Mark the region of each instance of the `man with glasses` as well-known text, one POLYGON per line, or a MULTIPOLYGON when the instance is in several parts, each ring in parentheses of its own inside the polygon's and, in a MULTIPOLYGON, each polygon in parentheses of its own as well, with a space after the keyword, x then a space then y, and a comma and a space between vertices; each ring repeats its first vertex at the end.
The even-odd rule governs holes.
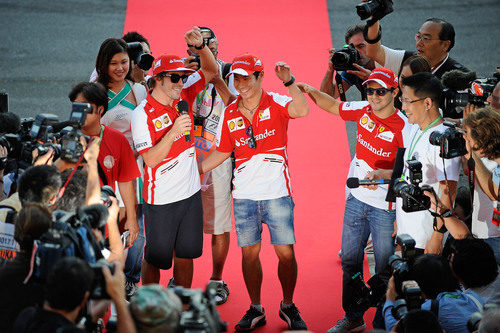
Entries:
MULTIPOLYGON (((229 294, 229 288, 222 278, 224 265, 229 251, 231 224, 231 185, 233 164, 232 159, 228 159, 219 166, 201 176, 204 233, 211 234, 212 238, 211 246, 212 250, 212 271, 209 282, 215 287, 217 304, 222 304, 226 302, 229 294)), ((238 93, 234 90, 234 81, 231 75, 228 80, 228 85, 224 82, 222 74, 225 70, 229 72, 230 63, 226 63, 217 58, 218 54, 218 41, 216 35, 209 27, 199 27, 206 44, 216 59, 219 69, 219 74, 214 77, 196 97, 192 106, 194 114, 195 136, 197 160, 201 161, 215 149, 218 124, 226 105, 230 104, 238 93)), ((198 50, 192 45, 188 45, 188 52, 192 55, 198 55, 198 50)), ((189 68, 197 69, 199 63, 188 63, 189 68)))
POLYGON ((193 258, 199 257, 202 252, 202 209, 200 191, 200 179, 197 167, 194 140, 190 139, 190 133, 193 133, 193 114, 191 110, 185 114, 179 113, 179 103, 181 99, 192 105, 197 95, 217 73, 217 64, 213 55, 205 43, 197 26, 185 34, 186 43, 193 45, 198 49, 202 63, 201 69, 195 72, 184 67, 182 58, 172 55, 163 55, 156 59, 153 66, 154 87, 145 100, 134 110, 131 125, 135 148, 145 161, 143 195, 145 202, 143 209, 146 235, 146 244, 142 269, 142 284, 159 283, 161 269, 169 269, 172 265, 172 259, 175 252, 174 279, 176 284, 187 288, 191 286, 193 271, 193 258), (190 82, 186 83, 190 74, 190 82))
POLYGON ((233 204, 238 244, 242 249, 242 264, 244 279, 251 302, 250 308, 236 326, 236 330, 250 330, 266 324, 265 312, 261 304, 262 269, 259 257, 261 246, 262 223, 268 224, 272 243, 279 260, 278 273, 283 293, 283 300, 280 305, 279 316, 288 324, 290 329, 308 329, 293 301, 293 297, 297 274, 297 265, 293 246, 295 242, 293 213, 294 203, 292 199, 286 149, 288 121, 292 118, 305 117, 309 111, 307 101, 296 85, 289 66, 283 62, 278 62, 274 68, 276 75, 286 86, 291 97, 265 92, 262 88, 264 69, 262 60, 252 54, 244 54, 234 59, 229 75, 234 75, 234 84, 239 95, 236 101, 227 107, 219 123, 217 149, 200 163, 200 174, 215 168, 230 156, 233 149, 236 161, 233 184, 233 204))
MULTIPOLYGON (((370 178, 374 170, 380 169, 393 168, 397 149, 403 146, 403 132, 410 126, 403 114, 394 107, 394 99, 399 91, 397 77, 391 69, 379 68, 372 71, 365 83, 368 101, 340 102, 304 83, 298 83, 300 89, 311 97, 319 107, 332 114, 341 116, 344 121, 357 121, 357 136, 356 155, 351 163, 348 177, 355 177, 359 179, 370 178)), ((394 232, 395 208, 392 202, 385 201, 388 186, 384 185, 373 191, 364 187, 352 188, 347 198, 344 215, 342 235, 342 251, 343 285, 342 304, 346 316, 327 332, 362 331, 366 326, 363 319, 364 311, 357 309, 354 303, 354 291, 349 283, 353 275, 363 272, 364 249, 370 234, 372 235, 375 261, 375 270, 378 274, 384 269, 390 256, 394 253, 392 236, 394 232)), ((383 328, 383 324, 374 323, 375 327, 383 328)))
POLYGON ((468 69, 449 56, 449 52, 453 47, 455 43, 455 33, 453 25, 443 19, 433 18, 429 18, 423 24, 415 35, 416 47, 416 52, 410 51, 391 49, 381 44, 381 30, 379 21, 376 21, 373 25, 369 26, 365 38, 367 42, 367 55, 376 62, 385 67, 392 69, 395 73, 399 73, 403 62, 412 55, 417 54, 426 58, 431 66, 431 72, 439 78, 445 73, 451 70, 455 69, 468 72, 468 69))

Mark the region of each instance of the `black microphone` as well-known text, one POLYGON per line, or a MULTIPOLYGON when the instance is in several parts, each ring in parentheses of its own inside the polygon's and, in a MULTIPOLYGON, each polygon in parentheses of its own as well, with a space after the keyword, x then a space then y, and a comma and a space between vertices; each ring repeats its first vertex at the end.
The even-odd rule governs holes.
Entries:
POLYGON ((359 186, 368 185, 390 184, 391 180, 389 179, 376 179, 372 180, 366 179, 360 179, 353 177, 347 179, 346 184, 348 188, 358 188, 359 186))
POLYGON ((458 70, 451 70, 451 71, 444 73, 442 77, 441 81, 444 87, 458 91, 465 90, 469 88, 474 80, 477 78, 475 72, 465 72, 458 70))
MULTIPOLYGON (((181 115, 187 114, 189 110, 189 107, 187 101, 183 100, 182 100, 178 102, 177 106, 178 110, 181 115)), ((191 140, 190 131, 188 130, 184 132, 186 142, 190 142, 191 140)))

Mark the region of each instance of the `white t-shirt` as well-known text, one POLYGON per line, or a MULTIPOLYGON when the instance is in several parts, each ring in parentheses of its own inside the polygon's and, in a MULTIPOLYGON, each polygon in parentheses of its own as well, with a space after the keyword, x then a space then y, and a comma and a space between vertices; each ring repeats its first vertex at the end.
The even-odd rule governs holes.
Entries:
POLYGON ((396 75, 399 73, 403 60, 405 54, 405 50, 397 50, 389 48, 383 45, 382 46, 383 50, 384 48, 385 54, 385 61, 384 66, 379 65, 381 64, 375 63, 375 67, 382 67, 391 69, 396 75))
MULTIPOLYGON (((458 181, 460 164, 460 158, 444 159, 444 169, 443 166, 443 160, 439 155, 440 146, 432 146, 429 142, 429 135, 435 131, 443 132, 448 128, 442 124, 433 127, 423 133, 418 124, 413 124, 408 136, 404 138, 404 144, 406 149, 404 157, 404 162, 415 157, 422 165, 422 182, 419 186, 426 185, 430 186, 439 194, 439 182, 445 180, 444 170, 449 181, 458 181), (414 147, 411 152, 410 146, 414 147)), ((408 213, 404 212, 402 208, 402 198, 398 197, 396 201, 397 234, 409 234, 416 242, 416 248, 425 249, 426 244, 430 240, 433 230, 433 218, 428 210, 408 213)), ((409 173, 407 168, 404 168, 405 181, 409 182, 409 173)))
MULTIPOLYGON (((500 237, 500 228, 492 223, 493 211, 496 206, 496 201, 492 201, 482 190, 478 183, 476 181, 474 189, 474 195, 472 219, 472 232, 474 236, 482 239, 487 238, 500 237)), ((488 170, 493 171, 496 167, 498 163, 485 158, 480 159, 488 170)))

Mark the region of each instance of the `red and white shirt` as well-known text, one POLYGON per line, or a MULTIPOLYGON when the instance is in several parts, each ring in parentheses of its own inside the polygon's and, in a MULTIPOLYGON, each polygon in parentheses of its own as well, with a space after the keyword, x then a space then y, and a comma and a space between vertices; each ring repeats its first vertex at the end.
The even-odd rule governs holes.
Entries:
MULTIPOLYGON (((367 101, 360 101, 356 102, 344 102, 340 104, 339 113, 343 120, 357 122, 357 132, 356 155, 352 161, 348 177, 355 177, 363 180, 369 172, 378 169, 393 169, 398 147, 404 147, 403 137, 410 127, 406 117, 399 110, 389 117, 384 119, 379 118, 375 115, 367 101)), ((359 200, 374 207, 387 210, 396 209, 393 203, 385 201, 388 189, 388 185, 381 185, 375 190, 370 190, 361 186, 351 190, 351 194, 359 200)))
POLYGON ((251 124, 237 108, 240 97, 225 109, 224 113, 219 122, 219 126, 217 142, 217 150, 226 153, 234 151, 236 162, 236 167, 234 171, 233 190, 233 199, 267 200, 278 198, 292 194, 288 166, 288 159, 286 150, 288 122, 290 118, 288 111, 288 106, 292 99, 289 97, 263 91, 261 101, 254 114, 251 124), (248 148, 248 141, 250 137, 246 134, 246 130, 252 124, 253 133, 257 143, 256 149, 248 148))
MULTIPOLYGON (((143 197, 145 201, 150 204, 161 205, 176 202, 188 198, 200 190, 200 179, 196 159, 194 136, 191 137, 191 142, 186 142, 183 134, 175 138, 168 154, 159 164, 152 168, 145 165, 144 174, 143 197)), ((172 127, 179 114, 177 107, 179 100, 175 100, 172 107, 166 106, 158 102, 148 93, 146 99, 137 107, 133 113, 131 125, 135 149, 141 155, 157 144, 172 127)), ((184 85, 180 98, 187 101, 191 105, 199 92, 205 88, 205 78, 200 69, 190 76, 190 80, 184 85)), ((189 110, 189 115, 193 124, 193 111, 189 110)), ((192 124, 191 125, 191 133, 195 132, 192 124)))
MULTIPOLYGON (((115 182, 128 182, 140 176, 140 173, 133 153, 128 141, 123 133, 110 127, 102 125, 102 138, 98 157, 98 161, 106 177, 107 184, 116 192, 115 182)), ((101 178, 101 186, 104 185, 101 178)))

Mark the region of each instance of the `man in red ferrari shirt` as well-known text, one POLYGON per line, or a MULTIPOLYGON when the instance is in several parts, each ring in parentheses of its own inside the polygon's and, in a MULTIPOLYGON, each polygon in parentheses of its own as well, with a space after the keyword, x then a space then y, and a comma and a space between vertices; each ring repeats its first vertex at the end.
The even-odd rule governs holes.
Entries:
POLYGON ((72 102, 89 103, 93 106, 93 113, 87 114, 85 123, 82 127, 82 133, 86 135, 100 138, 100 143, 98 159, 100 174, 100 181, 101 185, 109 185, 116 191, 115 185, 118 181, 118 187, 126 212, 125 230, 129 230, 128 242, 131 246, 138 237, 139 231, 136 215, 136 209, 135 190, 133 180, 141 176, 133 153, 127 140, 122 133, 110 127, 101 124, 100 119, 107 109, 108 98, 105 87, 98 83, 82 82, 73 87, 69 94, 69 98, 72 102))
POLYGON ((261 59, 247 53, 234 58, 229 75, 234 75, 234 85, 239 94, 238 99, 226 108, 219 122, 217 149, 200 163, 200 174, 215 168, 228 158, 234 149, 236 164, 234 176, 233 204, 238 243, 242 250, 242 263, 244 279, 251 301, 251 307, 236 326, 236 330, 251 330, 266 323, 265 313, 261 303, 260 293, 262 281, 262 269, 259 257, 263 221, 268 225, 272 243, 279 259, 278 274, 282 286, 283 298, 279 312, 280 317, 285 320, 291 329, 308 329, 292 300, 297 276, 297 265, 293 246, 295 242, 293 212, 294 204, 291 195, 291 189, 286 148, 287 142, 287 130, 289 119, 306 116, 309 110, 307 102, 296 85, 288 65, 279 61, 275 66, 275 74, 286 86, 291 97, 265 92, 262 88, 264 69, 261 59))
POLYGON ((182 116, 179 112, 178 103, 182 98, 190 107, 198 95, 218 72, 218 66, 212 53, 206 45, 198 27, 194 28, 186 33, 185 38, 188 45, 193 45, 198 50, 202 64, 201 69, 195 72, 185 67, 181 58, 173 55, 163 55, 154 60, 153 67, 154 87, 143 102, 133 112, 131 126, 135 149, 143 158, 145 163, 143 193, 145 203, 143 207, 146 238, 145 254, 142 269, 142 280, 144 284, 159 283, 161 269, 169 269, 172 265, 172 259, 175 252, 175 259, 173 272, 175 284, 188 288, 191 286, 193 271, 193 259, 201 256, 203 239, 202 234, 203 223, 202 218, 201 188, 193 137, 188 141, 186 133, 193 133, 193 115, 192 110, 182 116))

